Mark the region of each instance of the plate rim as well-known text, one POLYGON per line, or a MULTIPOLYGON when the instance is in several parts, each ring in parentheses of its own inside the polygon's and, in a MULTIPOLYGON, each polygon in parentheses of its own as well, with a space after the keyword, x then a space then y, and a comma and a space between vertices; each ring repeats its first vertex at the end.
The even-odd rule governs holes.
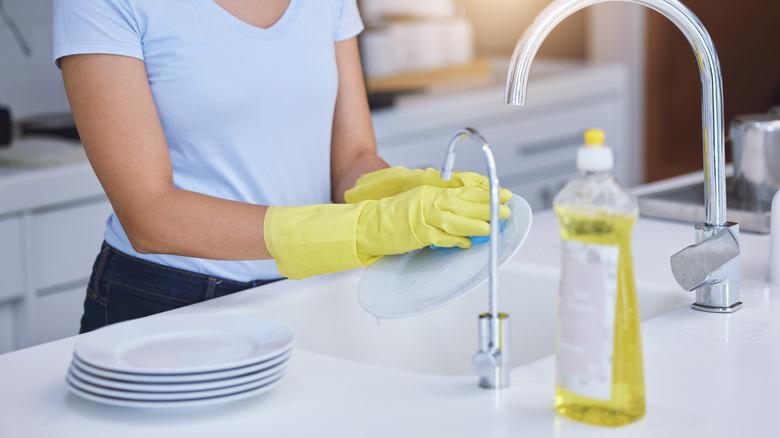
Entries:
POLYGON ((135 391, 155 393, 183 393, 231 387, 252 382, 267 377, 275 375, 278 370, 286 368, 286 360, 253 373, 252 372, 234 377, 196 382, 160 382, 152 383, 130 382, 114 379, 102 378, 82 369, 72 361, 68 372, 74 374, 77 378, 90 384, 114 390, 127 391, 135 391))
POLYGON ((284 374, 276 380, 266 385, 242 392, 237 393, 224 396, 176 402, 168 401, 131 400, 119 398, 108 397, 96 395, 72 386, 66 380, 66 385, 69 391, 78 397, 96 404, 105 405, 116 407, 140 409, 179 409, 220 404, 232 402, 257 396, 270 391, 280 385, 285 378, 284 374))
POLYGON ((99 377, 116 380, 129 383, 153 383, 162 384, 185 383, 193 383, 210 381, 230 378, 239 375, 262 370, 266 368, 275 366, 281 363, 286 363, 292 356, 293 349, 290 348, 277 356, 254 364, 217 371, 197 373, 167 374, 163 375, 159 374, 128 373, 100 368, 86 362, 74 353, 71 361, 77 363, 82 369, 99 377))
POLYGON ((282 368, 275 374, 258 379, 254 381, 232 387, 217 389, 198 391, 192 391, 188 393, 151 393, 147 392, 114 390, 109 388, 103 388, 97 385, 93 385, 83 381, 78 378, 69 371, 66 377, 66 381, 71 385, 83 390, 99 396, 129 400, 158 401, 184 401, 216 397, 220 397, 245 391, 268 384, 280 378, 286 373, 286 369, 282 368))
MULTIPOLYGON (((74 354, 78 356, 81 361, 99 368, 133 374, 159 375, 207 373, 222 370, 242 367, 270 359, 292 348, 295 342, 295 334, 290 328, 270 319, 258 318, 251 315, 201 314, 189 314, 161 315, 154 320, 157 325, 164 321, 172 320, 169 326, 174 327, 183 320, 190 320, 200 322, 204 327, 208 327, 208 322, 202 321, 209 318, 222 320, 229 319, 233 322, 241 319, 259 326, 264 324, 271 330, 283 330, 289 339, 284 345, 271 352, 238 360, 228 361, 218 364, 194 366, 177 370, 165 370, 140 367, 131 367, 120 363, 112 364, 91 358, 86 358, 84 353, 89 351, 92 343, 109 342, 113 333, 138 324, 138 320, 132 320, 110 325, 90 333, 78 342, 74 348, 74 354)), ((222 330, 224 334, 231 335, 230 331, 218 328, 210 328, 216 331, 222 330)), ((136 338, 141 339, 145 336, 158 334, 144 333, 136 338)))

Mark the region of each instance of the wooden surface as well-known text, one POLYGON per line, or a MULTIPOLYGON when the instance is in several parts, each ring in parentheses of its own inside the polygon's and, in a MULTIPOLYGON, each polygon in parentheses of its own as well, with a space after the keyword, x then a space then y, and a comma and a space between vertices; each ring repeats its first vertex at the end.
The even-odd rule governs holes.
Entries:
MULTIPOLYGON (((476 50, 478 54, 510 56, 519 38, 537 15, 549 4, 551 0, 461 0, 460 4, 465 4, 466 17, 474 24, 476 50)), ((588 11, 582 11, 568 18, 558 25, 546 39, 539 52, 539 56, 544 57, 561 58, 583 60, 587 60, 588 11)))
POLYGON ((369 79, 367 83, 368 92, 393 92, 418 90, 434 86, 440 86, 457 85, 462 83, 471 84, 489 80, 491 76, 491 70, 488 60, 478 59, 470 63, 452 66, 435 70, 411 72, 388 77, 369 79))
MULTIPOLYGON (((702 134, 700 100, 701 87, 697 65, 691 49, 682 34, 665 18, 656 13, 648 12, 648 29, 646 149, 645 172, 648 181, 661 179, 702 168, 702 134)), ((765 112, 770 106, 780 104, 780 0, 685 0, 686 5, 694 11, 710 32, 719 54, 724 80, 725 119, 727 136, 729 121, 737 115, 746 113, 765 112)))

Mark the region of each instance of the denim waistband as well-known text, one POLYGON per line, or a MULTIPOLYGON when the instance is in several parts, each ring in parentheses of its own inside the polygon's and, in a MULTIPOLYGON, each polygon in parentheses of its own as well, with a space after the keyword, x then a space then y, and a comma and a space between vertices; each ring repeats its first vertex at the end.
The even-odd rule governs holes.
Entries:
POLYGON ((239 292, 248 289, 277 281, 278 280, 258 280, 247 282, 231 280, 162 265, 137 258, 117 250, 104 242, 95 261, 87 290, 80 330, 83 333, 111 324, 143 317, 239 292))
MULTIPOLYGON (((193 284, 213 283, 232 290, 242 290, 271 283, 283 279, 258 279, 246 282, 233 280, 206 274, 199 273, 160 264, 141 259, 125 253, 113 247, 107 243, 103 242, 100 255, 95 268, 102 271, 110 258, 111 262, 109 270, 114 271, 132 272, 134 276, 139 276, 151 280, 157 277, 165 283, 172 281, 193 284)), ((102 276, 100 271, 97 275, 102 276)))

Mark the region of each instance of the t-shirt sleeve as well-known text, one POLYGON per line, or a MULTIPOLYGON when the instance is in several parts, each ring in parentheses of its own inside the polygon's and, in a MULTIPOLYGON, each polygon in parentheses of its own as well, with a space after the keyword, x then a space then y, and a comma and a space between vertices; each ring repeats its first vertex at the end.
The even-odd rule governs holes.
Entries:
POLYGON ((132 5, 126 0, 55 0, 53 4, 53 57, 55 65, 59 66, 59 61, 62 57, 79 54, 109 54, 126 56, 143 59, 141 36, 132 5))
POLYGON ((339 8, 336 25, 335 40, 340 41, 348 39, 357 36, 364 28, 364 26, 357 5, 357 0, 337 0, 339 4, 339 8))

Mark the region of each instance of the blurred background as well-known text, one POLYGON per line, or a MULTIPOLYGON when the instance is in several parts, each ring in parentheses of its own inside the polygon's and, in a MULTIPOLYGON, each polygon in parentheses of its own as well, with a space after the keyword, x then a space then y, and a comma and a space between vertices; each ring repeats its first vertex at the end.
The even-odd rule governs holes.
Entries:
MULTIPOLYGON (((587 127, 603 128, 616 155, 616 174, 630 186, 701 170, 701 138, 700 81, 695 57, 681 33, 661 16, 641 7, 619 3, 592 6, 563 22, 546 41, 534 65, 527 106, 520 108, 502 104, 508 60, 521 33, 550 1, 544 0, 359 0, 366 27, 360 43, 380 153, 391 164, 412 167, 439 167, 451 134, 460 127, 473 126, 482 132, 495 149, 502 184, 528 199, 537 212, 549 207, 556 192, 575 172, 575 152, 587 127)), ((91 264, 98 249, 110 207, 86 160, 72 123, 59 72, 51 62, 51 0, 0 0, 0 353, 75 334, 91 264)), ((780 104, 780 3, 776 0, 684 0, 710 31, 720 56, 724 80, 726 124, 739 114, 763 113, 780 104)), ((483 171, 482 159, 476 151, 460 148, 458 168, 483 171)))

